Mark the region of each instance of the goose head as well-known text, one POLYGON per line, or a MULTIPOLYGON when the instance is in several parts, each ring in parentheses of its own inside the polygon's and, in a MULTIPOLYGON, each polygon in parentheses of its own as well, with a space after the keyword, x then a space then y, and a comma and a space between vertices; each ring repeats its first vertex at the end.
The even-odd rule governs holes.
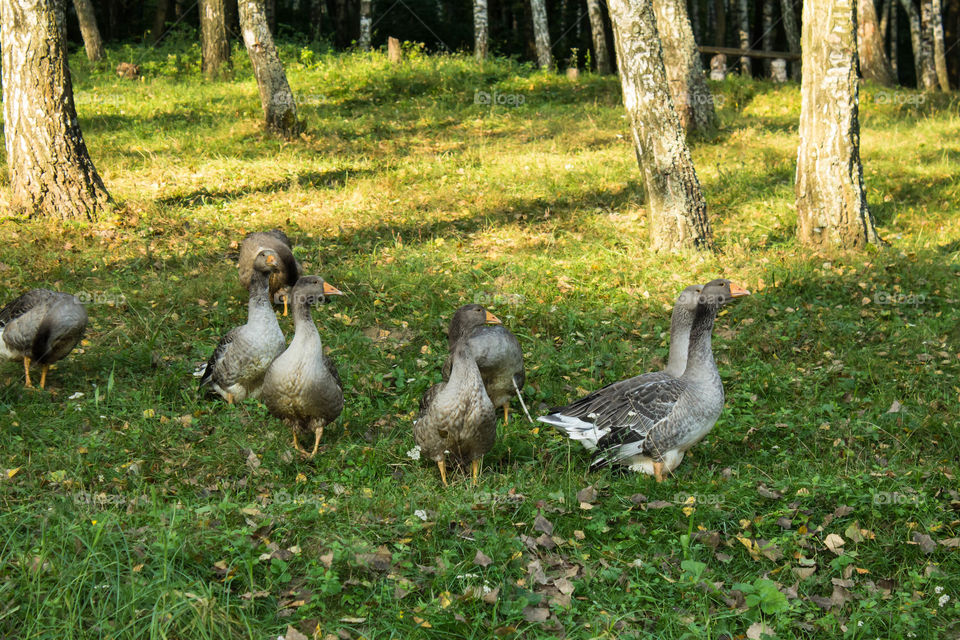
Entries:
POLYGON ((716 309, 738 298, 750 295, 750 292, 741 286, 734 283, 729 280, 720 278, 713 280, 704 285, 697 299, 698 305, 714 309, 716 309))
POLYGON ((344 295, 342 292, 319 276, 304 276, 299 278, 294 286, 291 295, 293 305, 300 305, 311 306, 315 304, 328 302, 328 297, 336 295, 344 295))
POLYGON ((462 337, 470 335, 471 331, 477 327, 487 324, 502 324, 500 320, 481 305, 477 304, 469 304, 461 307, 456 311, 451 321, 448 333, 448 341, 451 346, 458 342, 462 337))
POLYGON ((281 267, 279 256, 274 250, 267 248, 261 248, 255 257, 253 265, 255 270, 268 276, 273 273, 278 271, 281 267))

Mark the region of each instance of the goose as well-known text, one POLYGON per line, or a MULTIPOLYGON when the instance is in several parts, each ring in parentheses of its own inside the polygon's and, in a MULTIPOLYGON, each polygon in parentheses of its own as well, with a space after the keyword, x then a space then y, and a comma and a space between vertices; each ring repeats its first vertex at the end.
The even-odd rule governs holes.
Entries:
MULTIPOLYGON (((676 299, 671 318, 669 350, 667 364, 661 371, 651 372, 609 384, 566 406, 562 410, 565 417, 582 419, 602 408, 613 398, 620 394, 626 393, 652 381, 680 377, 686 368, 690 332, 702 285, 697 284, 686 287, 676 299)), ((596 445, 592 430, 584 432, 577 431, 567 434, 574 439, 583 436, 580 442, 591 451, 596 445)), ((538 421, 552 424, 551 416, 543 416, 538 421)), ((562 409, 554 409, 554 413, 562 409)))
POLYGON ((37 363, 41 365, 40 389, 44 389, 48 372, 51 365, 67 356, 81 339, 88 321, 86 309, 74 295, 40 288, 29 290, 0 310, 0 359, 23 360, 25 375, 25 386, 31 389, 30 363, 37 363))
POLYGON ((265 375, 261 397, 271 413, 292 428, 294 449, 311 459, 316 455, 325 425, 337 419, 344 406, 343 387, 335 364, 324 352, 319 332, 312 319, 311 306, 317 302, 325 302, 328 296, 344 294, 318 276, 302 276, 291 291, 295 333, 290 345, 272 363, 265 375), (298 435, 302 431, 313 432, 314 444, 311 452, 307 452, 299 446, 298 435))
MULTIPOLYGON (((521 390, 525 383, 525 375, 522 350, 516 336, 502 324, 485 324, 478 326, 471 324, 468 320, 483 306, 476 304, 463 305, 454 315, 448 333, 448 342, 450 346, 463 339, 468 340, 484 383, 485 390, 494 406, 503 410, 505 424, 509 423, 509 404, 515 393, 522 403, 521 390)), ((448 380, 452 366, 452 353, 443 366, 442 374, 444 380, 448 380)))
POLYGON ((713 358, 711 342, 712 329, 718 309, 732 300, 750 294, 747 290, 725 279, 716 279, 704 285, 698 296, 690 333, 686 366, 679 377, 667 375, 642 376, 607 387, 538 419, 557 428, 597 453, 591 466, 595 469, 611 464, 621 464, 632 470, 654 476, 659 483, 679 465, 686 451, 702 439, 713 427, 722 410, 724 399, 723 386, 713 358))
POLYGON ((221 339, 209 360, 200 380, 200 390, 208 386, 231 404, 245 399, 258 397, 265 373, 271 363, 285 349, 285 340, 270 302, 269 293, 269 277, 279 269, 280 261, 277 253, 270 249, 261 249, 254 258, 249 290, 248 319, 246 324, 231 330, 221 339))
POLYGON ((292 252, 292 245, 286 234, 282 230, 276 229, 264 232, 252 232, 247 234, 241 242, 238 266, 239 277, 241 284, 245 289, 249 289, 254 271, 254 261, 259 252, 263 249, 270 249, 278 255, 279 269, 270 275, 269 286, 270 301, 277 304, 281 298, 284 306, 283 316, 288 316, 288 310, 286 289, 293 286, 299 277, 301 272, 300 266, 292 252))
POLYGON ((451 324, 449 335, 454 337, 450 350, 450 372, 447 380, 429 388, 421 400, 419 415, 413 426, 414 438, 423 455, 437 463, 443 485, 447 487, 446 464, 448 458, 457 464, 470 464, 473 484, 478 482, 481 458, 492 448, 496 438, 496 408, 486 392, 469 337, 472 330, 487 323, 499 324, 500 320, 479 305, 469 305, 451 324), (454 322, 461 331, 454 332, 454 322))

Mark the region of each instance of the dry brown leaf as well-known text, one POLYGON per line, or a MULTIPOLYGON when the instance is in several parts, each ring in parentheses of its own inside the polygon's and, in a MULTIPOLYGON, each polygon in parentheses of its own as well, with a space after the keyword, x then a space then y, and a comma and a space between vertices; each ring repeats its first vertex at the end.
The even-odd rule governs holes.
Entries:
POLYGON ((538 607, 526 607, 523 611, 524 619, 528 622, 545 622, 549 617, 549 609, 538 607))
POLYGON ((836 555, 841 555, 843 552, 843 548, 845 541, 842 537, 836 534, 828 534, 824 539, 825 546, 836 555))
POLYGON ((774 629, 762 621, 751 624, 747 629, 746 636, 751 640, 761 640, 766 635, 772 637, 775 635, 774 629))
POLYGON ((552 535, 554 529, 554 525, 547 519, 540 514, 538 514, 534 521, 534 530, 539 531, 548 535, 552 535))
POLYGON ((292 626, 288 625, 284 635, 284 640, 310 640, 307 636, 303 634, 292 626))
POLYGON ((488 566, 493 562, 491 558, 483 553, 482 551, 478 550, 473 560, 474 564, 478 565, 484 568, 488 566))
POLYGON ((596 502, 598 495, 596 488, 592 484, 580 490, 577 494, 577 501, 580 503, 592 503, 596 502))
POLYGON ((919 545, 923 553, 928 555, 933 553, 936 548, 936 544, 929 535, 918 532, 913 532, 913 542, 919 545))

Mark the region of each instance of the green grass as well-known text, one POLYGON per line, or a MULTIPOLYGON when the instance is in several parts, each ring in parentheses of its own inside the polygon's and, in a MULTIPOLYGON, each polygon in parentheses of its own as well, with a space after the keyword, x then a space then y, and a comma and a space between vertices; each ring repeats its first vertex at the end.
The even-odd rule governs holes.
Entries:
POLYGON ((197 49, 114 50, 101 68, 73 58, 78 110, 88 147, 119 208, 101 222, 64 224, 7 218, 0 221, 2 301, 38 284, 90 295, 88 340, 52 372, 49 393, 26 391, 16 362, 0 369, 0 636, 24 638, 277 638, 290 625, 321 638, 518 637, 623 638, 736 638, 764 619, 783 637, 919 638, 958 637, 959 551, 939 542, 960 537, 958 463, 960 117, 956 97, 862 90, 862 150, 868 197, 889 248, 823 256, 796 245, 793 182, 799 88, 732 79, 712 87, 722 102, 720 130, 692 145, 719 251, 665 256, 647 251, 644 197, 614 79, 585 74, 578 83, 500 59, 480 66, 465 57, 412 55, 402 67, 391 67, 382 54, 326 54, 287 47, 283 53, 307 132, 292 143, 262 134, 256 88, 241 51, 235 53, 236 79, 215 85, 199 79, 197 49), (666 353, 669 306, 682 286, 722 275, 747 285, 755 294, 722 313, 713 340, 728 400, 717 426, 667 482, 613 471, 587 473, 589 456, 553 432, 514 419, 502 429, 476 489, 460 474, 443 490, 435 466, 407 457, 418 396, 440 376, 448 317, 463 302, 483 301, 516 332, 527 355, 527 401, 536 413, 608 382, 661 366, 666 353), (232 406, 197 398, 192 374, 224 332, 245 318, 244 293, 235 280, 236 243, 246 230, 286 228, 308 273, 319 273, 349 295, 313 314, 346 385, 346 409, 311 463, 290 456, 289 434, 254 401, 232 406), (145 81, 120 81, 110 70, 122 59, 142 63, 145 81), (474 104, 477 91, 510 96, 516 107, 474 104), (592 484, 599 492, 590 509, 580 507, 577 493, 592 484), (479 549, 492 560, 487 567, 473 563, 479 549))

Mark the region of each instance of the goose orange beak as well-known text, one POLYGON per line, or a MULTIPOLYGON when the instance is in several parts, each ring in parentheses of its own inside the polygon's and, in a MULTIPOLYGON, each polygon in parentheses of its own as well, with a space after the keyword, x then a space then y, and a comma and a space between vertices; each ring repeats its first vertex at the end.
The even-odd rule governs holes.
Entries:
POLYGON ((324 295, 344 295, 343 293, 332 285, 325 281, 323 283, 323 291, 324 295))
POLYGON ((268 255, 267 257, 266 255, 265 263, 270 266, 272 266, 276 265, 277 261, 275 256, 273 255, 268 255))
POLYGON ((489 324, 502 324, 501 320, 494 315, 488 311, 486 311, 485 322, 489 324))
POLYGON ((741 286, 731 282, 730 285, 731 296, 734 298, 742 297, 751 295, 749 291, 741 286))

